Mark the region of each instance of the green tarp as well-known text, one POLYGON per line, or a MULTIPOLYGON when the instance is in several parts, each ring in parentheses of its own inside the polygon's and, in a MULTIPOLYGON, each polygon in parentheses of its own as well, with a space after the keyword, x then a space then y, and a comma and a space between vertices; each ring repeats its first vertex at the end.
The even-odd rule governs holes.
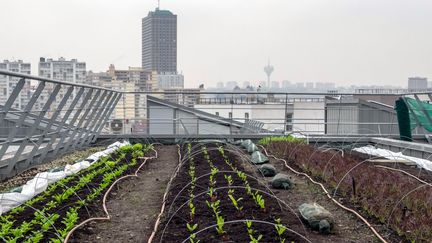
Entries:
POLYGON ((404 99, 409 109, 411 124, 411 129, 413 129, 417 126, 420 125, 426 129, 427 131, 432 132, 432 125, 427 116, 432 119, 432 104, 426 103, 428 102, 422 101, 419 102, 415 99, 405 97, 404 99))

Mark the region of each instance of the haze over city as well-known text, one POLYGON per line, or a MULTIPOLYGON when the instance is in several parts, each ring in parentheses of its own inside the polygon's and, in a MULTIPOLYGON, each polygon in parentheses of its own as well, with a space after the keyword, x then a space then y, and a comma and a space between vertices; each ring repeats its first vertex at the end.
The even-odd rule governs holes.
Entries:
MULTIPOLYGON (((302 1, 282 0, 245 0, 231 1, 227 0, 209 1, 188 0, 174 1, 162 0, 160 8, 169 10, 178 15, 178 70, 185 75, 185 87, 196 87, 203 82, 207 87, 215 86, 217 82, 236 81, 240 83, 248 81, 255 85, 266 78, 263 68, 269 58, 275 69, 271 79, 276 81, 289 80, 295 82, 333 82, 337 85, 372 84, 406 86, 406 79, 411 76, 432 77, 432 35, 430 31, 432 24, 432 2, 427 0, 385 0, 377 1, 331 0, 327 1, 311 0, 302 1)), ((157 7, 157 1, 146 1, 128 0, 122 1, 82 0, 70 1, 27 0, 2 2, 0 21, 5 23, 1 39, 0 54, 2 59, 21 59, 32 63, 32 73, 37 73, 37 63, 40 56, 56 58, 60 57, 75 58, 86 62, 87 70, 106 71, 110 63, 122 68, 141 65, 141 19, 157 7)))

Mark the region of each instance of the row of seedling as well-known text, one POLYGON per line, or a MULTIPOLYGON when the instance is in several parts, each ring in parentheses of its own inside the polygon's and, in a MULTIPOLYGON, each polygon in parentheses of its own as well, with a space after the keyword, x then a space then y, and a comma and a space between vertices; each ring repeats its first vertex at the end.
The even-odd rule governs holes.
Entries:
POLYGON ((334 194, 346 198, 363 209, 369 216, 373 216, 382 223, 388 225, 401 236, 405 237, 410 241, 429 241, 432 237, 432 208, 431 203, 432 187, 421 183, 415 179, 399 172, 379 168, 359 157, 348 153, 343 154, 333 151, 319 151, 316 147, 295 142, 278 141, 273 140, 266 145, 270 153, 278 155, 294 165, 304 172, 324 182, 328 188, 334 190, 334 194))
POLYGON ((63 179, 54 183, 43 193, 24 204, 12 210, 7 214, 0 217, 1 225, 0 238, 6 242, 62 242, 64 238, 80 219, 80 215, 86 215, 88 205, 94 203, 101 195, 104 191, 109 186, 128 169, 137 165, 139 157, 143 157, 144 153, 151 149, 150 145, 135 144, 123 146, 116 151, 116 160, 110 155, 102 158, 98 161, 92 164, 89 168, 69 177, 63 179), (130 161, 125 160, 128 154, 132 155, 130 161))

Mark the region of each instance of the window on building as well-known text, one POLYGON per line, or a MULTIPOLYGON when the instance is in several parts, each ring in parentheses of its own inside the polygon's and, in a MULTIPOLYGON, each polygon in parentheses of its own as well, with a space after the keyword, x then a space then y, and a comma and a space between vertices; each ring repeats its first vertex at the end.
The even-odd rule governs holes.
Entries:
POLYGON ((232 112, 229 112, 229 118, 232 119, 233 117, 232 112))
POLYGON ((293 117, 292 113, 287 113, 286 116, 286 131, 292 131, 293 127, 292 122, 292 115, 293 117))
POLYGON ((245 120, 249 120, 249 113, 247 111, 245 114, 245 120))
POLYGON ((219 112, 215 112, 215 115, 218 116, 219 116, 219 112))

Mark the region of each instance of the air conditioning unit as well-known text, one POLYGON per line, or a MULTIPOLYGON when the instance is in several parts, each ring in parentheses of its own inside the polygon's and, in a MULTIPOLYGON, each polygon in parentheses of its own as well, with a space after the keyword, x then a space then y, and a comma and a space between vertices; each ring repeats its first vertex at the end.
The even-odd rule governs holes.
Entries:
POLYGON ((111 130, 114 134, 118 134, 122 133, 123 127, 123 121, 119 119, 114 119, 111 123, 110 125, 111 129, 111 130))

